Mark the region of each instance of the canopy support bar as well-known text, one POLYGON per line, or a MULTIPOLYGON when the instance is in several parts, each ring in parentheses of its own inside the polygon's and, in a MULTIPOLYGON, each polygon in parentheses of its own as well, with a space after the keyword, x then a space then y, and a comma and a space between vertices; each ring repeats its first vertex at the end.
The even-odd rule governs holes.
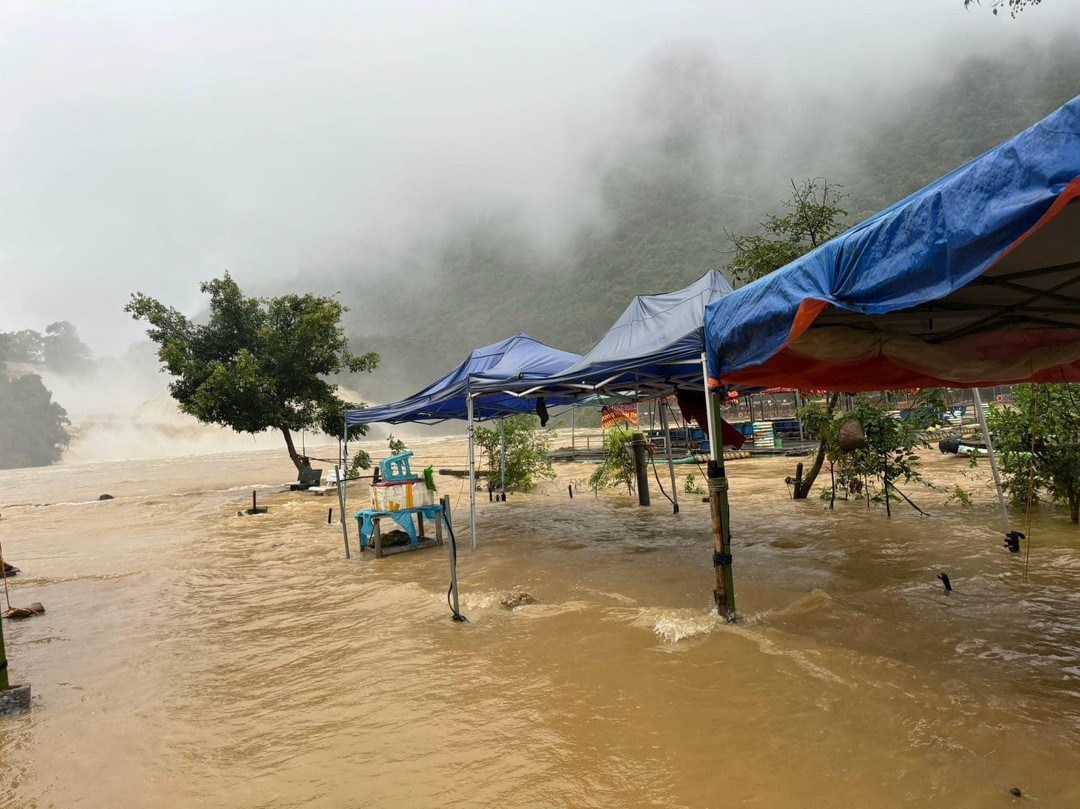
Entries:
POLYGON ((978 388, 972 388, 973 400, 976 413, 987 449, 990 466, 995 483, 996 491, 1002 513, 1006 534, 1011 533, 1011 527, 1009 514, 1003 491, 1000 474, 987 425, 983 406, 978 388))

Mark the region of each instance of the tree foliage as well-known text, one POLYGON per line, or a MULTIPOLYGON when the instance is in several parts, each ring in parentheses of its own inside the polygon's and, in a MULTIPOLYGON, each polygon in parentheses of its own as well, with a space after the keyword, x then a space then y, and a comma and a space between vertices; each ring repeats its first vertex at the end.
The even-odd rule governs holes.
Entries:
POLYGON ((530 491, 538 480, 554 478, 550 453, 554 438, 554 430, 550 428, 540 428, 538 418, 529 414, 516 414, 501 421, 501 430, 481 427, 475 429, 475 440, 487 462, 489 485, 501 484, 503 472, 503 439, 505 435, 506 455, 505 473, 506 487, 512 490, 530 491))
POLYGON ((992 408, 986 416, 1004 476, 1003 486, 1016 505, 1034 505, 1043 495, 1068 504, 1072 524, 1080 524, 1080 390, 1070 384, 1049 385, 1018 385, 1013 388, 1011 407, 992 408))
POLYGON ((84 373, 90 370, 93 359, 90 349, 78 336, 75 326, 67 321, 59 321, 48 325, 41 342, 43 363, 49 368, 63 374, 76 373, 84 373))
POLYGON ((921 479, 918 456, 914 450, 922 443, 920 432, 942 422, 945 409, 945 397, 942 389, 922 389, 911 404, 896 415, 889 396, 860 395, 853 408, 845 412, 833 413, 819 402, 812 402, 798 411, 806 428, 821 439, 830 468, 831 485, 829 495, 835 499, 837 485, 843 486, 848 493, 865 493, 868 501, 886 496, 884 480, 892 484, 898 481, 908 482, 921 479), (842 427, 852 419, 861 426, 865 441, 861 448, 844 452, 839 439, 842 427))
POLYGON ((636 483, 636 475, 634 461, 630 446, 633 436, 633 431, 616 427, 610 430, 605 437, 605 458, 589 478, 588 484, 595 492, 599 489, 624 485, 628 494, 634 494, 636 483))
POLYGON ((8 333, 0 332, 0 363, 5 361, 41 365, 62 374, 87 371, 93 361, 90 350, 79 338, 75 326, 66 320, 48 324, 44 334, 29 329, 8 333))
POLYGON ((791 180, 792 194, 783 204, 788 212, 782 216, 769 214, 765 221, 760 223, 761 232, 749 236, 726 232, 734 250, 734 256, 728 268, 732 280, 747 283, 762 277, 784 266, 831 239, 846 229, 845 218, 848 212, 839 206, 847 195, 840 192, 841 186, 831 184, 824 176, 804 180, 799 184, 791 180))
MULTIPOLYGON (((366 372, 378 366, 378 354, 357 355, 350 353, 340 319, 347 309, 333 297, 291 294, 270 298, 246 297, 227 272, 223 278, 202 283, 199 289, 210 297, 208 323, 198 326, 177 310, 141 293, 133 293, 125 309, 135 319, 149 322, 148 336, 158 345, 158 356, 166 371, 174 377, 169 390, 181 409, 204 423, 220 424, 241 432, 259 433, 272 428, 282 432, 290 457, 299 470, 308 467, 307 459, 296 453, 292 431, 317 428, 330 435, 341 435, 345 410, 362 405, 341 400, 326 377, 343 371, 366 372)), ((350 437, 366 433, 366 427, 350 427, 350 437)))
MULTIPOLYGON (((1011 17, 1015 17, 1027 7, 1039 5, 1042 0, 990 0, 989 5, 994 15, 998 15, 1000 9, 1004 8, 1008 9, 1011 17)), ((981 0, 964 0, 964 5, 966 9, 973 4, 978 5, 982 5, 981 0)))
POLYGON ((0 467, 4 469, 51 465, 60 459, 70 440, 67 428, 70 423, 65 410, 52 400, 52 396, 38 375, 28 374, 12 377, 0 369, 0 467))

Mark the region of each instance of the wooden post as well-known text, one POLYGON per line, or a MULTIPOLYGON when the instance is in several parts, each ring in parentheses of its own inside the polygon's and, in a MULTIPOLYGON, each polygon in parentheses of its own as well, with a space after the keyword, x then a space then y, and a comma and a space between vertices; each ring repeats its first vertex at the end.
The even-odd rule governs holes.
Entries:
POLYGON ((372 538, 373 542, 373 546, 375 553, 375 558, 379 559, 383 558, 382 540, 380 522, 380 518, 374 516, 373 521, 373 534, 372 538))
POLYGON ((646 445, 643 433, 637 432, 632 434, 632 446, 637 485, 639 506, 650 506, 650 499, 646 453, 646 445))
POLYGON ((422 540, 426 539, 424 523, 423 512, 416 512, 417 522, 417 530, 418 540, 422 540))

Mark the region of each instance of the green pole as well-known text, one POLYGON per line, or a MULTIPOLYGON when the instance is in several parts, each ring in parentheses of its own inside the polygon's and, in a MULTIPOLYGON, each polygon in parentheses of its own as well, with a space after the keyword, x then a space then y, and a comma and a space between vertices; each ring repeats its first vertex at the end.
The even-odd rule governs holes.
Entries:
POLYGON ((5 648, 3 632, 3 622, 0 618, 0 691, 7 691, 10 687, 7 669, 8 665, 5 648))

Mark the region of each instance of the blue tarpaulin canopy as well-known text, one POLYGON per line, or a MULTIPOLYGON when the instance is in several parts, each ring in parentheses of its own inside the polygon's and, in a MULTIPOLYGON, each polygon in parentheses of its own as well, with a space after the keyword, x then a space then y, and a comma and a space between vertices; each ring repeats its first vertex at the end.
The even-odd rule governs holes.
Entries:
MULTIPOLYGON (((451 419, 467 419, 467 397, 470 392, 476 393, 476 379, 507 382, 526 374, 543 376, 560 372, 579 359, 580 355, 552 348, 524 334, 518 335, 486 347, 474 350, 466 360, 453 371, 412 396, 400 402, 374 407, 346 411, 346 425, 413 422, 436 423, 451 419)), ((474 398, 474 419, 481 420, 517 412, 530 412, 535 404, 509 395, 488 394, 474 398)), ((549 404, 560 404, 553 399, 549 404)))
POLYGON ((933 386, 970 386, 1025 382, 1080 381, 1080 96, 1039 123, 785 267, 707 306, 705 321, 711 384, 783 386, 851 391, 933 386))
POLYGON ((719 271, 710 271, 688 287, 671 293, 637 296, 591 350, 567 368, 552 374, 524 374, 511 381, 480 378, 474 389, 529 397, 550 396, 584 397, 598 393, 629 393, 644 398, 673 392, 676 387, 704 389, 701 355, 704 350, 703 324, 706 305, 731 293, 733 289, 719 271))

